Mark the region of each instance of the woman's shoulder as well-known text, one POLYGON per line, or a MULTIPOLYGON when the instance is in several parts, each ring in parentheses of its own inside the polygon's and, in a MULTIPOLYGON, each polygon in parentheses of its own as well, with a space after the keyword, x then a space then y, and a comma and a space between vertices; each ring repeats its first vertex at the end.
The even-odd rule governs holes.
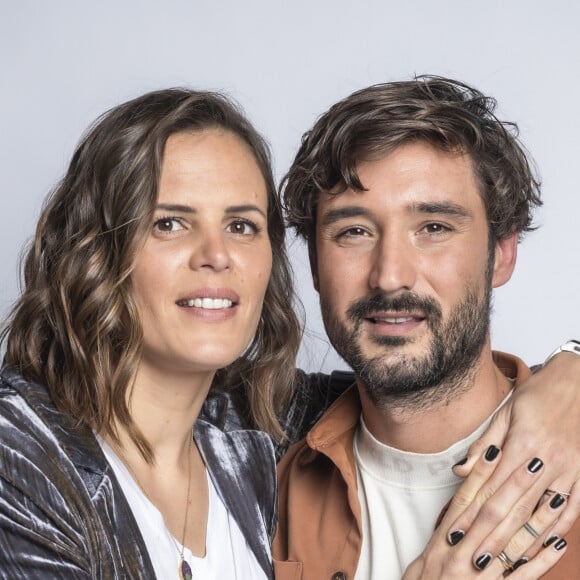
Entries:
POLYGON ((38 447, 39 440, 50 439, 49 417, 59 415, 51 401, 45 386, 29 381, 13 370, 5 367, 0 372, 0 416, 2 420, 0 424, 0 445, 27 454, 33 455, 40 451, 38 447))
POLYGON ((0 569, 21 570, 22 564, 33 569, 33 561, 42 562, 43 571, 54 577, 122 577, 127 570, 139 570, 142 578, 153 578, 152 569, 143 543, 135 532, 136 526, 129 508, 95 437, 89 428, 72 429, 73 422, 57 410, 51 400, 46 387, 28 380, 11 370, 5 368, 0 371, 0 515, 0 543, 9 541, 18 551, 0 555, 0 569), (124 535, 134 539, 121 545, 114 540, 124 535))
POLYGON ((89 495, 93 495, 101 484, 103 472, 107 470, 108 465, 95 437, 90 429, 77 427, 72 419, 68 418, 55 407, 45 386, 26 379, 12 369, 3 368, 0 373, 0 471, 3 478, 14 478, 15 482, 22 470, 26 470, 28 478, 34 485, 66 477, 68 483, 82 483, 89 495))

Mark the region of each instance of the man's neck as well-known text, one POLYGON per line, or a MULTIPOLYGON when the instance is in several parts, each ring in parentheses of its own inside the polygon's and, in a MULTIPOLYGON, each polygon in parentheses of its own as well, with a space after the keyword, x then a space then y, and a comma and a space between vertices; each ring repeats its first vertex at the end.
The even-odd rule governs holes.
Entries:
MULTIPOLYGON (((511 383, 494 364, 490 348, 485 348, 468 379, 470 384, 458 384, 454 390, 456 394, 446 400, 419 406, 406 404, 404 399, 392 399, 380 407, 374 405, 368 396, 363 386, 359 383, 359 390, 362 406, 363 417, 368 428, 375 438, 385 444, 398 449, 418 453, 437 453, 469 435, 492 414, 510 390, 511 383)), ((429 391, 425 391, 425 398, 429 397, 429 391)))

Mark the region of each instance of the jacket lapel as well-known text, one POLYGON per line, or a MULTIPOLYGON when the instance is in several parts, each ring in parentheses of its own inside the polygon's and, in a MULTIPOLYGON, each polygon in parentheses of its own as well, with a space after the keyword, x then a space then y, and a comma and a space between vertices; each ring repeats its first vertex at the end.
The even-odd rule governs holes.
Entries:
POLYGON ((271 558, 271 542, 276 523, 277 483, 275 473, 275 460, 273 446, 269 437, 264 433, 256 431, 238 431, 224 432, 200 419, 196 423, 195 438, 213 483, 223 502, 236 521, 255 557, 269 578, 273 578, 271 558))

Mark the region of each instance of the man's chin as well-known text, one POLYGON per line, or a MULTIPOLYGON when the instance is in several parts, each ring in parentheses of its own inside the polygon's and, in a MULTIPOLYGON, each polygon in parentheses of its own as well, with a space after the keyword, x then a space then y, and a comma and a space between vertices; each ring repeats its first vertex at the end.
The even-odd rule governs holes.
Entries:
POLYGON ((378 356, 395 356, 399 357, 403 355, 412 357, 421 356, 425 356, 429 351, 431 346, 429 342, 429 337, 424 334, 420 336, 372 334, 368 333, 359 343, 359 347, 364 354, 375 357, 378 356))

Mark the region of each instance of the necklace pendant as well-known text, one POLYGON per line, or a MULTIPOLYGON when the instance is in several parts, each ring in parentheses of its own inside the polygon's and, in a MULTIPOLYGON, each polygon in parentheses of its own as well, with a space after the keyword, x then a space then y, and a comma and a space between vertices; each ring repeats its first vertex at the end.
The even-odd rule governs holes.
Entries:
POLYGON ((179 576, 181 580, 193 580, 193 577, 191 568, 187 561, 183 560, 182 558, 179 567, 179 576))

